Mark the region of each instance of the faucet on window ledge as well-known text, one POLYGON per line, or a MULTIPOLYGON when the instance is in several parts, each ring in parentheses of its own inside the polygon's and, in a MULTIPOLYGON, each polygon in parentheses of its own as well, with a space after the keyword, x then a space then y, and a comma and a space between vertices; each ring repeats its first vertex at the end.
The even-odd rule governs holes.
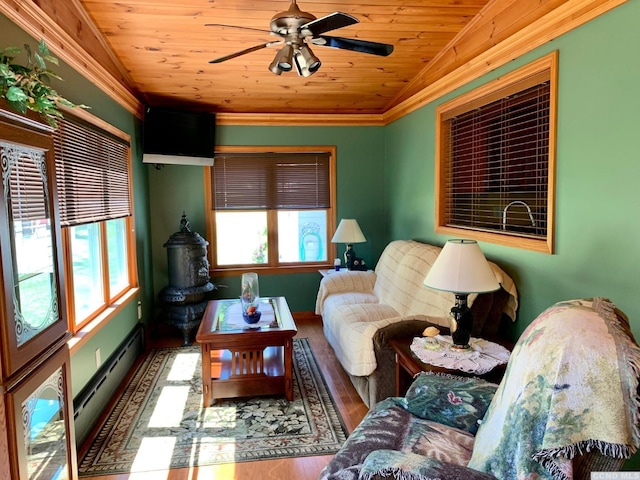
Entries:
POLYGON ((516 200, 511 202, 505 206, 503 210, 502 223, 502 230, 506 230, 507 211, 512 205, 519 204, 524 205, 527 210, 531 223, 532 227, 536 227, 535 221, 533 217, 532 212, 529 206, 526 202, 520 200, 516 200))

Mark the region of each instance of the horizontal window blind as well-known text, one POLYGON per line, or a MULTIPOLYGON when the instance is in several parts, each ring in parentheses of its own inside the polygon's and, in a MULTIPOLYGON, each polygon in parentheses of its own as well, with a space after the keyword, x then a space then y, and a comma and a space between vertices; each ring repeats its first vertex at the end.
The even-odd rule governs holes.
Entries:
POLYGON ((445 158, 444 167, 444 212, 446 225, 477 230, 494 231, 543 239, 547 234, 547 211, 549 164, 550 81, 544 80, 534 85, 529 81, 524 89, 511 88, 510 95, 483 105, 474 102, 473 108, 446 119, 443 140, 445 158))
POLYGON ((212 204, 214 210, 293 210, 330 208, 330 154, 325 152, 317 153, 273 153, 221 154, 215 156, 212 172, 212 204))
POLYGON ((59 127, 54 133, 57 187, 60 210, 61 225, 70 226, 131 216, 129 181, 129 145, 111 134, 80 120, 68 118, 58 121, 59 127))
POLYGON ((49 210, 47 174, 45 155, 44 151, 23 147, 8 143, 0 142, 0 156, 3 160, 3 176, 6 199, 9 205, 13 221, 25 222, 29 221, 44 220, 48 218, 50 214, 49 210))

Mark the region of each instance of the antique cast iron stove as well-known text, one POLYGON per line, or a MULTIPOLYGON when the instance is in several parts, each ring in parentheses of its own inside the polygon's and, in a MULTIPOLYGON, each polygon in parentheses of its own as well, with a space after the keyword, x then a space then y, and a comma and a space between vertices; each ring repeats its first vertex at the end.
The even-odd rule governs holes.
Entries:
POLYGON ((209 264, 207 258, 207 248, 208 242, 197 233, 190 230, 189 222, 185 213, 182 214, 180 230, 171 235, 169 239, 163 246, 167 249, 169 285, 164 287, 158 295, 161 309, 160 320, 176 327, 183 333, 184 345, 190 345, 192 341, 192 332, 199 326, 208 301, 208 294, 216 288, 209 280, 209 264))

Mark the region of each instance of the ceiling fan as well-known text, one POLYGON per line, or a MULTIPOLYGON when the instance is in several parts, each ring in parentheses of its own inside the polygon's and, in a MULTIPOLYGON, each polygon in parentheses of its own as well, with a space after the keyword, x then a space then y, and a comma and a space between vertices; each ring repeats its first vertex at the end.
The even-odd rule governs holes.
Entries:
POLYGON ((282 37, 281 39, 257 45, 210 61, 209 63, 219 63, 268 47, 279 45, 284 45, 276 54, 268 69, 273 73, 280 76, 283 72, 291 71, 294 66, 299 75, 307 77, 316 72, 321 66, 321 62, 312 52, 310 44, 329 47, 382 56, 387 56, 393 52, 393 45, 375 42, 339 37, 321 35, 326 32, 354 24, 359 22, 357 18, 342 12, 335 12, 317 19, 313 14, 301 11, 297 5, 296 0, 292 0, 288 10, 278 13, 271 18, 269 31, 240 26, 236 26, 220 24, 205 24, 211 26, 237 28, 265 33, 282 37))

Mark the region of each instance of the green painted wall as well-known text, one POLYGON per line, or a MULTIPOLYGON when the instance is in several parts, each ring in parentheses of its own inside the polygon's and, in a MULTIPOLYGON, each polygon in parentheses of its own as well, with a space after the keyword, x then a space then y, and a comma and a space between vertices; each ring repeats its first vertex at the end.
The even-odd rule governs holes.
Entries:
POLYGON ((559 300, 593 296, 607 296, 629 315, 635 336, 640 336, 640 306, 637 301, 639 283, 640 257, 636 251, 640 234, 640 224, 636 219, 640 196, 637 186, 640 176, 638 138, 640 127, 640 94, 640 62, 636 61, 640 42, 640 33, 636 27, 640 12, 640 2, 628 2, 620 7, 401 119, 387 126, 387 157, 395 160, 387 163, 391 238, 413 238, 441 244, 449 237, 434 234, 434 155, 435 107, 443 102, 557 49, 559 53, 559 72, 557 149, 556 254, 549 255, 486 243, 481 245, 487 256, 501 265, 514 278, 520 292, 520 309, 513 333, 514 338, 543 310, 559 300))
MULTIPOLYGON (((59 67, 52 67, 65 81, 55 81, 54 87, 63 96, 76 103, 83 103, 91 107, 90 112, 130 135, 132 139, 134 202, 138 271, 139 281, 141 288, 140 299, 143 305, 143 312, 151 312, 152 296, 147 286, 151 284, 151 259, 147 245, 149 226, 148 204, 147 167, 141 163, 140 121, 70 67, 62 63, 59 67)), ((95 359, 95 350, 100 347, 102 360, 106 360, 120 343, 138 323, 136 303, 135 299, 123 312, 118 315, 72 356, 71 362, 72 378, 72 388, 74 397, 85 386, 97 370, 95 359)), ((15 46, 21 47, 25 42, 35 48, 39 39, 33 39, 4 16, 0 14, 0 47, 15 46)))
MULTIPOLYGON (((640 259, 637 249, 640 237, 640 224, 638 220, 640 168, 640 60, 640 30, 636 27, 640 14, 640 2, 630 2, 479 79, 427 106, 387 126, 387 183, 391 239, 410 238, 441 244, 449 237, 434 234, 434 199, 435 109, 437 105, 554 50, 559 50, 559 72, 557 149, 556 254, 548 255, 486 243, 481 246, 487 257, 497 262, 514 278, 520 294, 520 309, 511 334, 514 340, 537 315, 557 301, 592 296, 607 296, 628 314, 635 337, 640 339, 640 306, 638 302, 640 259)), ((640 454, 625 463, 625 470, 640 470, 640 454)))
MULTIPOLYGON (((548 255, 486 243, 481 245, 487 257, 499 263, 515 280, 521 297, 518 318, 511 333, 514 340, 540 312, 559 300, 595 296, 607 296, 629 315, 634 335, 640 339, 640 306, 637 301, 639 283, 640 257, 636 250, 640 236, 640 224, 637 220, 637 209, 640 204, 640 171, 638 134, 640 130, 640 96, 637 89, 640 84, 640 62, 635 61, 640 44, 640 33, 636 26, 640 13, 640 2, 629 2, 615 10, 518 59, 490 74, 387 126, 387 156, 396 160, 387 167, 391 238, 414 238, 442 245, 448 237, 434 234, 434 156, 435 106, 555 49, 560 51, 558 104, 556 214, 556 254, 548 255)), ((627 470, 640 470, 640 456, 636 455, 624 465, 627 470)))
MULTIPOLYGON (((366 243, 357 245, 357 254, 373 266, 386 244, 387 234, 387 204, 385 200, 383 171, 384 165, 384 129, 380 127, 260 127, 218 126, 216 134, 216 144, 224 145, 335 145, 337 149, 337 220, 344 217, 357 219, 367 239, 366 243)), ((193 230, 205 236, 204 191, 203 167, 167 165, 158 170, 149 164, 149 185, 151 216, 151 245, 154 268, 154 290, 156 294, 168 282, 166 252, 163 246, 171 234, 178 230, 182 211, 186 211, 193 230)), ((321 278, 318 273, 260 276, 260 295, 285 296, 292 311, 313 311, 318 287, 321 278)), ((213 282, 229 286, 218 294, 222 297, 233 297, 239 295, 240 277, 213 278, 213 282)), ((339 244, 338 253, 343 254, 344 246, 339 244)))

